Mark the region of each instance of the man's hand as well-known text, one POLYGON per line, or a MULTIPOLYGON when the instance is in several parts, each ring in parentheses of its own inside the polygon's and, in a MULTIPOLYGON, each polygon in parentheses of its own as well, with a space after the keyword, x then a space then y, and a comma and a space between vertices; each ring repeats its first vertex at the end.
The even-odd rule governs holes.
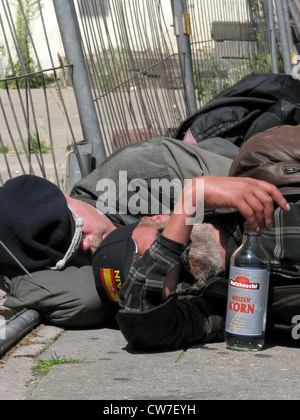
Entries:
MULTIPOLYGON (((289 205, 278 189, 274 185, 261 181, 249 178, 222 177, 210 176, 205 177, 196 178, 187 183, 167 225, 164 230, 163 235, 168 238, 181 243, 187 243, 191 233, 192 226, 186 222, 188 218, 195 217, 195 212, 199 199, 204 202, 204 208, 219 209, 225 208, 235 209, 240 212, 254 231, 262 231, 266 228, 270 228, 273 222, 274 201, 285 211, 289 211, 289 205), (204 180, 204 192, 203 189, 203 183, 196 183, 197 179, 204 180)), ((165 278, 164 283, 164 298, 168 297, 171 291, 175 289, 179 276, 180 272, 176 266, 165 278)))
POLYGON ((249 178, 221 177, 209 176, 204 178, 204 202, 205 208, 212 208, 216 209, 225 208, 233 208, 239 211, 249 224, 252 229, 256 231, 262 231, 266 228, 269 229, 273 223, 274 201, 285 211, 289 211, 290 208, 287 202, 278 189, 273 185, 266 182, 249 178))

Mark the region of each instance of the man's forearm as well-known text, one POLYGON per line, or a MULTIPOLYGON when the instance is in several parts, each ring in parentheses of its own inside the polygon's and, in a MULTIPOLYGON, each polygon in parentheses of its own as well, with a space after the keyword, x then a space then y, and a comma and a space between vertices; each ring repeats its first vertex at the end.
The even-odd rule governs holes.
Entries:
POLYGON ((188 250, 185 245, 176 242, 166 238, 159 232, 156 237, 156 239, 151 246, 145 253, 145 254, 133 262, 126 280, 122 285, 119 296, 119 305, 121 309, 137 312, 142 311, 149 310, 159 305, 165 300, 164 291, 164 278, 177 267, 182 267, 182 261, 188 259, 185 254, 188 250))

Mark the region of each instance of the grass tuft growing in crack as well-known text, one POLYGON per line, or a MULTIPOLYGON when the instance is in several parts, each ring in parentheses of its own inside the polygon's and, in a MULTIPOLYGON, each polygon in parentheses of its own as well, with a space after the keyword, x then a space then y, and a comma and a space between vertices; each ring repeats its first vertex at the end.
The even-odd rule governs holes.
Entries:
POLYGON ((37 373, 42 373, 44 374, 48 373, 52 366, 56 365, 67 364, 80 364, 84 363, 84 360, 69 358, 58 356, 55 352, 54 356, 52 355, 50 360, 39 360, 34 367, 34 372, 37 373))

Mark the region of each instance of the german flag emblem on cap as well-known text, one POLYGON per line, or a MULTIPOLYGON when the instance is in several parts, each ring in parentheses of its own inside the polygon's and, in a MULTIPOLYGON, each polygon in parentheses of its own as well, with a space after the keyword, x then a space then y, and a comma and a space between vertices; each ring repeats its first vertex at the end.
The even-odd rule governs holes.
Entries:
POLYGON ((112 302, 118 302, 118 298, 120 287, 121 289, 121 284, 120 271, 111 269, 105 269, 101 268, 100 271, 100 276, 102 284, 108 296, 112 302))
POLYGON ((125 283, 136 251, 136 245, 131 235, 133 231, 139 222, 119 228, 111 232, 102 242, 94 254, 92 262, 95 281, 97 290, 99 295, 118 310, 119 293, 121 288, 121 284, 125 283))

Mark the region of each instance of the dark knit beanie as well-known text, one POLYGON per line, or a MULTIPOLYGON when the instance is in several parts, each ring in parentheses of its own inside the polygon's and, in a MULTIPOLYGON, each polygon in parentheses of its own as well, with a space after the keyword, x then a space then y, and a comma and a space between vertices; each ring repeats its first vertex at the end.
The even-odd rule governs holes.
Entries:
MULTIPOLYGON (((0 190, 0 240, 25 268, 29 272, 37 271, 55 266, 57 262, 63 258, 69 248, 74 231, 73 220, 68 208, 67 201, 59 188, 50 182, 40 177, 29 175, 24 175, 8 181, 4 185, 0 190)), ((24 273, 18 264, 1 245, 0 250, 0 273, 10 277, 17 276, 24 273)))

